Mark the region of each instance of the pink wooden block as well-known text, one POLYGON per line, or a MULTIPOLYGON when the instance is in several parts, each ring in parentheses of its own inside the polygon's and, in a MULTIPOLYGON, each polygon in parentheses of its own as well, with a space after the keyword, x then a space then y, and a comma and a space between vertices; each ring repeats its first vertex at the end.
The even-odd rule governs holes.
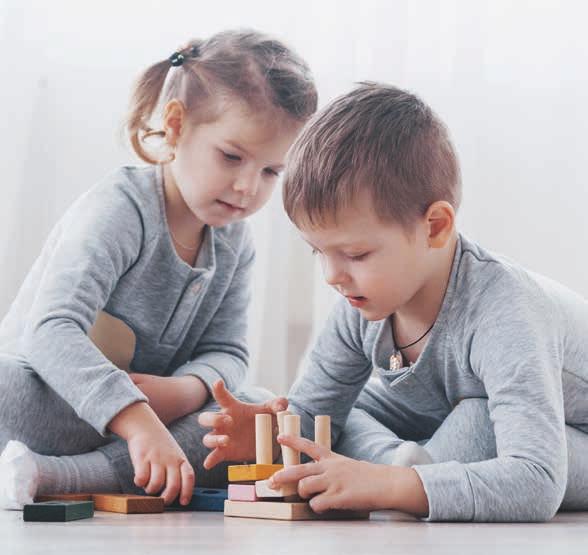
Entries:
POLYGON ((257 498, 255 484, 228 484, 228 499, 235 501, 258 501, 258 496, 257 498))

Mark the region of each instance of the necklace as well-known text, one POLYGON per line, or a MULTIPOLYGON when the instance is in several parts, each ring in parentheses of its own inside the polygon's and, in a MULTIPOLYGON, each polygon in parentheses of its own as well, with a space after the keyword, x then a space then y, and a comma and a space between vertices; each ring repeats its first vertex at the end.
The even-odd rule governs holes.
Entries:
POLYGON ((191 247, 187 246, 180 242, 173 233, 171 229, 172 228, 168 226, 169 232, 174 241, 181 247, 185 249, 185 250, 194 251, 198 250, 200 244, 195 245, 197 246, 191 247))
MULTIPOLYGON (((396 346, 397 352, 390 356, 389 367, 391 371, 397 371, 401 369, 403 365, 403 354, 399 351, 401 351, 415 345, 421 341, 425 336, 427 336, 434 326, 435 322, 428 328, 426 332, 422 335, 415 341, 407 345, 403 346, 396 346)), ((396 342, 394 334, 393 326, 391 325, 392 336, 395 344, 396 342)))

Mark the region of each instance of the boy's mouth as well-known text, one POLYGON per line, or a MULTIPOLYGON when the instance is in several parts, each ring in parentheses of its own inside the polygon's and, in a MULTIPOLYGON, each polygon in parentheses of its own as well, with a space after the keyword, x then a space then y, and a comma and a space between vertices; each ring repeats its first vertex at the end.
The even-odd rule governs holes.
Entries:
POLYGON ((361 307, 367 303, 367 298, 362 296, 352 296, 346 295, 346 297, 351 305, 357 308, 361 307))

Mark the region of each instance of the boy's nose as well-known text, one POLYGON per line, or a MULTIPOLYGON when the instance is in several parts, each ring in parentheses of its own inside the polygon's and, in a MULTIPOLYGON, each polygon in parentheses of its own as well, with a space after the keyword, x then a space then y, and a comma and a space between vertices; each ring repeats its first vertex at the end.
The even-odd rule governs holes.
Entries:
POLYGON ((346 280, 346 276, 342 269, 336 265, 325 261, 323 264, 323 271, 325 280, 329 285, 334 286, 341 284, 346 280))

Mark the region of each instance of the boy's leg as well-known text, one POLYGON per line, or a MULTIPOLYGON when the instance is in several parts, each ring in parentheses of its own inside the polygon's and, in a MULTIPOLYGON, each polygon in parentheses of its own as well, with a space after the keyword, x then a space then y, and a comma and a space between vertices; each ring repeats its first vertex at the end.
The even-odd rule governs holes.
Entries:
MULTIPOLYGON (((435 462, 457 461, 463 463, 469 463, 496 458, 496 442, 493 426, 490 418, 486 399, 465 399, 459 403, 435 433, 425 446, 435 462)), ((588 434, 573 427, 565 426, 568 452, 568 480, 565 495, 561 506, 561 510, 588 510, 588 460, 585 455, 588 451, 588 434)))
MULTIPOLYGON (((202 443, 202 439, 210 430, 199 425, 197 416, 203 411, 219 411, 219 406, 212 401, 198 412, 183 417, 172 423, 169 427, 169 431, 183 450, 196 472, 196 483, 198 487, 223 488, 227 487, 227 467, 229 463, 222 463, 209 470, 203 470, 202 463, 210 451, 202 443)), ((118 479, 120 490, 126 493, 144 493, 143 489, 137 487, 134 483, 134 470, 130 458, 126 442, 121 439, 99 448, 100 452, 106 456, 118 479)), ((272 393, 264 389, 251 387, 234 394, 242 401, 254 403, 261 403, 275 397, 272 393)))

